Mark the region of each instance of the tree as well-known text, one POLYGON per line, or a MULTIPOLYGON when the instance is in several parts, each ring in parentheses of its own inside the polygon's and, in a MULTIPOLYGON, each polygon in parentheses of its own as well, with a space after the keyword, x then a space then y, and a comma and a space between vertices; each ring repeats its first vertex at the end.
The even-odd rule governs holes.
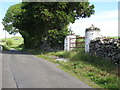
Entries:
MULTIPOLYGON (((63 42, 64 38, 67 34, 68 30, 66 29, 65 29, 69 24, 70 23, 74 23, 74 22, 76 19, 90 17, 93 13, 94 15, 94 5, 90 5, 90 3, 88 2, 31 2, 24 2, 21 7, 22 9, 22 13, 16 14, 13 22, 12 25, 20 31, 24 39, 25 46, 28 48, 34 47, 39 47, 41 43, 45 40, 47 40, 48 44, 51 46, 55 45, 55 43, 61 44, 63 46, 63 42), (58 42, 62 42, 62 43, 58 43, 58 42)), ((14 6, 13 7, 14 9, 14 6)))
POLYGON ((66 36, 70 33, 67 28, 65 28, 59 31, 57 30, 50 30, 49 29, 48 34, 47 38, 48 36, 47 41, 49 43, 50 47, 57 49, 59 49, 59 50, 64 48, 64 40, 66 36))
POLYGON ((4 19, 3 17, 3 22, 2 23, 4 26, 4 30, 5 30, 11 34, 15 34, 20 31, 15 27, 13 25, 14 22, 16 21, 15 16, 21 14, 22 10, 21 7, 22 3, 21 3, 14 5, 9 7, 9 8, 6 13, 4 19))

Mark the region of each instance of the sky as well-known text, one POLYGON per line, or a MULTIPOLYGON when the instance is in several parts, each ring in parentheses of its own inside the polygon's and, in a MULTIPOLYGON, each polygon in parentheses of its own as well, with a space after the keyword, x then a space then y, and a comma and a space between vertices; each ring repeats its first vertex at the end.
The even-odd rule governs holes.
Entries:
POLYGON ((75 23, 70 25, 72 30, 77 34, 83 36, 85 35, 85 31, 87 27, 88 29, 92 24, 96 27, 100 28, 101 32, 102 35, 105 36, 118 36, 118 2, 92 2, 90 3, 95 5, 95 14, 90 17, 91 18, 86 18, 82 19, 82 18, 78 20, 75 21, 75 23))
MULTIPOLYGON (((75 21, 75 23, 69 25, 69 28, 71 28, 73 32, 77 35, 83 36, 85 35, 85 31, 87 27, 88 29, 92 24, 96 27, 100 28, 101 32, 102 35, 105 36, 118 36, 118 0, 89 0, 90 2, 90 4, 94 4, 95 8, 95 14, 93 15, 89 18, 80 18, 80 19, 75 21)), ((1 0, 0 3, 0 38, 5 38, 5 31, 3 31, 2 19, 4 16, 7 10, 10 6, 20 2, 23 0, 1 0)), ((6 35, 7 37, 11 37, 14 35, 9 35, 6 31, 6 35)), ((15 35, 18 36, 22 36, 19 34, 15 35)))
MULTIPOLYGON (((13 1, 12 0, 9 0, 9 1, 5 0, 4 1, 1 0, 0 2, 0 38, 5 38, 5 36, 6 36, 7 39, 8 37, 13 37, 14 36, 6 32, 6 31, 3 31, 3 28, 4 28, 2 24, 2 20, 4 18, 6 12, 10 6, 15 4, 21 2, 22 0, 16 0, 16 1, 13 0, 13 1), (13 1, 14 1, 14 2, 13 1), (6 35, 5 35, 6 34, 6 35)), ((16 36, 21 36, 19 33, 16 36)))

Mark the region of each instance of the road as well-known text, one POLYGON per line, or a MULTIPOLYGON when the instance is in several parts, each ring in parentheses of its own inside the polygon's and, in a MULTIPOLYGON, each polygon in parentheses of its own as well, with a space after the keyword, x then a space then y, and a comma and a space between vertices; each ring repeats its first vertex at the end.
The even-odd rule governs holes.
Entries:
POLYGON ((2 88, 93 88, 91 87, 77 79, 69 74, 58 68, 57 67, 56 65, 48 61, 44 60, 40 58, 35 57, 34 55, 28 54, 27 53, 13 50, 9 51, 3 51, 2 56, 2 88))

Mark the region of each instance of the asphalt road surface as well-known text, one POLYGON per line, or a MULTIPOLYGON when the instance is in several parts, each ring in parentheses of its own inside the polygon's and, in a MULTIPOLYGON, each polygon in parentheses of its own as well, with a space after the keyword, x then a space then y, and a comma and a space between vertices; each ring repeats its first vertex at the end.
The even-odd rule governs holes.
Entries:
POLYGON ((40 58, 38 58, 33 55, 27 54, 28 53, 12 50, 10 51, 3 51, 2 56, 2 88, 93 88, 88 85, 84 83, 67 73, 58 68, 57 67, 56 65, 48 61, 44 60, 40 58))

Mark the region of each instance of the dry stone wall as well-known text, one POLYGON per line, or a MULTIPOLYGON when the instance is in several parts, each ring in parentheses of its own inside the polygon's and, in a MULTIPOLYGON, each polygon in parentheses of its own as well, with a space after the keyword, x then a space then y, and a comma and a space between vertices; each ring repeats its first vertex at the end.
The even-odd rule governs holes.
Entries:
POLYGON ((90 41, 90 50, 89 48, 90 52, 88 52, 92 55, 96 55, 99 56, 104 57, 109 61, 113 62, 115 64, 120 65, 120 61, 119 63, 120 59, 120 38, 115 39, 113 38, 107 38, 103 37, 101 38, 97 38, 93 40, 90 41))

